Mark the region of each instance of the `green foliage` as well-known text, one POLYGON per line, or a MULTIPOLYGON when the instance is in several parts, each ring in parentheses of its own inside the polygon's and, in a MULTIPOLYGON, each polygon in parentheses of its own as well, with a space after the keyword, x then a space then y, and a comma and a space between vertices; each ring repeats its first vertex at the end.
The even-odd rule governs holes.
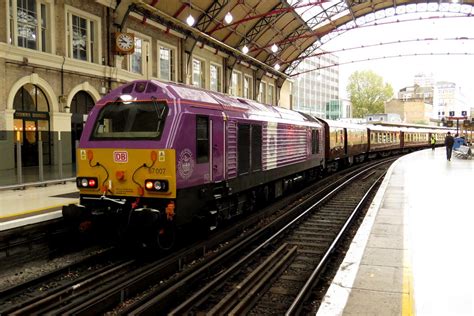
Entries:
POLYGON ((368 114, 384 113, 384 103, 392 98, 393 94, 393 87, 389 84, 384 84, 383 78, 372 71, 368 70, 364 71, 357 71, 351 74, 347 88, 347 92, 353 107, 353 118, 362 118, 368 114))

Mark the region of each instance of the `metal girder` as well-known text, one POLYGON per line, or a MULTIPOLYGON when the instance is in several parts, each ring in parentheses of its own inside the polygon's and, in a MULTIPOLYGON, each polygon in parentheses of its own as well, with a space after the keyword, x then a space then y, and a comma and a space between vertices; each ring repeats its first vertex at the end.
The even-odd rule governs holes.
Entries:
POLYGON ((203 32, 205 32, 207 28, 208 28, 212 21, 214 21, 217 17, 222 11, 224 7, 225 7, 229 4, 229 0, 214 0, 214 2, 206 9, 204 14, 203 14, 199 17, 195 27, 199 30, 203 32))
MULTIPOLYGON (((199 31, 204 32, 206 30, 213 20, 215 20, 222 10, 229 2, 229 0, 214 0, 213 2, 197 20, 196 27, 199 31)), ((185 51, 191 55, 193 51, 198 40, 188 37, 185 42, 185 51)), ((190 59, 188 59, 188 67, 190 64, 190 59)))
MULTIPOLYGON (((240 47, 244 42, 245 41, 251 42, 255 40, 255 39, 262 31, 264 29, 269 25, 276 22, 276 20, 281 16, 279 15, 265 15, 247 32, 238 44, 237 47, 240 47)), ((283 8, 285 5, 281 2, 275 6, 270 10, 273 11, 283 8)))
POLYGON ((261 68, 278 77, 282 76, 287 77, 286 75, 273 69, 273 67, 269 66, 258 60, 250 56, 246 56, 236 49, 227 45, 196 29, 188 26, 184 23, 144 3, 135 3, 131 5, 130 10, 139 14, 166 27, 174 30, 182 34, 187 37, 200 42, 239 60, 244 60, 251 65, 257 68, 261 68))
MULTIPOLYGON (((296 58, 292 60, 288 61, 289 66, 285 67, 282 67, 282 70, 285 74, 290 75, 296 69, 303 59, 308 57, 315 56, 314 52, 323 45, 320 38, 311 45, 307 48, 296 58)), ((353 2, 353 6, 348 8, 353 19, 353 21, 357 18, 367 14, 367 13, 357 16, 353 9, 354 6, 362 4, 369 1, 362 0, 353 2)), ((377 9, 372 2, 369 7, 373 13, 385 9, 393 7, 396 8, 397 4, 396 0, 391 1, 391 6, 384 7, 377 9)), ((341 29, 341 27, 337 33, 333 33, 329 32, 325 34, 326 38, 328 36, 334 38, 352 29, 352 28, 341 29)), ((374 20, 362 22, 359 21, 356 27, 362 27, 366 23, 371 23, 380 19, 387 18, 384 16, 379 17, 375 16, 374 20)), ((344 24, 338 25, 335 23, 333 23, 334 29, 343 25, 344 24)), ((463 13, 460 7, 460 11, 458 13, 463 13)), ((467 17, 471 14, 466 13, 467 17)), ((412 3, 408 3, 404 5, 408 5, 412 3)), ((324 42, 327 43, 330 39, 324 42)), ((440 8, 438 11, 442 12, 440 8)), ((389 2, 386 3, 389 4, 389 2)))
MULTIPOLYGON (((349 8, 344 0, 322 11, 318 14, 310 19, 306 21, 307 26, 302 26, 298 28, 287 36, 284 41, 283 40, 284 45, 280 46, 281 54, 295 42, 290 39, 295 38, 300 38, 308 33, 317 37, 317 42, 321 39, 316 35, 314 31, 318 25, 329 20, 331 22, 331 17, 341 13, 349 8)), ((276 56, 270 55, 264 62, 270 65, 276 63, 276 56)), ((301 54, 305 54, 306 48, 301 48, 301 54)), ((287 74, 286 68, 282 69, 287 74)), ((314 49, 310 52, 313 53, 314 49)))

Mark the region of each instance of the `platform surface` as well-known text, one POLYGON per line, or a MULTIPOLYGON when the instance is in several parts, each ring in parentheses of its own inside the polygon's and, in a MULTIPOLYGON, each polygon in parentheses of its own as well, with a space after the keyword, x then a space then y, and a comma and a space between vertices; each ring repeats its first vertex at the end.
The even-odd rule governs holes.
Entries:
POLYGON ((453 156, 451 161, 447 161, 445 147, 440 147, 433 151, 429 149, 413 153, 399 159, 392 165, 377 194, 362 225, 357 234, 332 284, 325 297, 317 315, 474 315, 473 265, 474 221, 474 160, 462 160, 453 156))
POLYGON ((78 193, 75 182, 67 182, 63 184, 55 184, 44 187, 28 187, 23 190, 0 190, 0 231, 12 228, 55 218, 62 216, 61 211, 62 205, 79 202, 78 193))

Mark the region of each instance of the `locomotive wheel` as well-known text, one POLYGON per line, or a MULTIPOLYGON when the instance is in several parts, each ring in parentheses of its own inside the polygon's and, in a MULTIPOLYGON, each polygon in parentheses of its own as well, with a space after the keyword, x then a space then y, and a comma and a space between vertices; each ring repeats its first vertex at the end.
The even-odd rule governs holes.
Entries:
POLYGON ((176 240, 176 228, 174 224, 168 222, 161 226, 158 230, 156 239, 159 249, 167 251, 173 248, 175 244, 176 240))

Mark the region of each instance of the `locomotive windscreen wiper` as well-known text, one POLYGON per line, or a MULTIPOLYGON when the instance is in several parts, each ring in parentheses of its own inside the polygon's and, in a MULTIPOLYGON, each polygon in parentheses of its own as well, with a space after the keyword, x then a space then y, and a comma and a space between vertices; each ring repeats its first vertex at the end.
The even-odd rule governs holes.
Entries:
POLYGON ((156 128, 157 133, 160 129, 161 123, 163 121, 163 117, 166 107, 162 107, 161 114, 159 112, 158 106, 159 106, 158 102, 157 102, 155 97, 151 97, 151 99, 153 103, 154 108, 158 118, 157 129, 156 128))

